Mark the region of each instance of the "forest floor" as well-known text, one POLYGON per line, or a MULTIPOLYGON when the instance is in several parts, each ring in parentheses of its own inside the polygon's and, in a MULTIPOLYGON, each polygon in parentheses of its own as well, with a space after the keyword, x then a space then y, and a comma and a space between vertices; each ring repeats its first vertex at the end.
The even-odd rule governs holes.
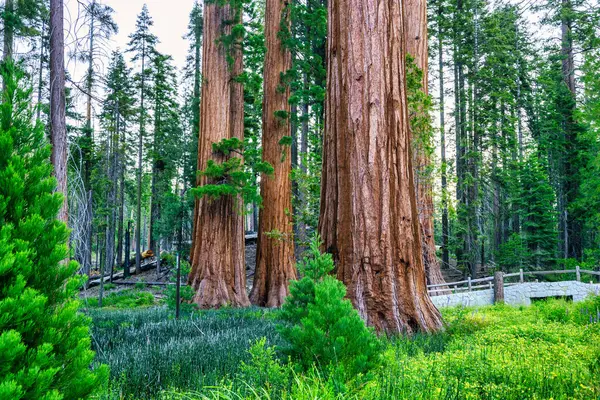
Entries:
POLYGON ((318 373, 300 373, 275 351, 275 356, 250 354, 248 350, 258 339, 265 338, 267 346, 279 346, 283 344, 276 328, 277 312, 257 308, 195 311, 176 321, 172 310, 155 302, 122 308, 109 306, 102 309, 91 308, 87 310, 93 320, 93 341, 98 363, 108 364, 111 369, 110 386, 98 399, 415 399, 582 399, 598 399, 600 395, 600 327, 598 323, 599 298, 592 298, 584 302, 575 304, 559 300, 552 300, 521 308, 502 306, 475 308, 450 308, 442 310, 446 325, 445 331, 434 335, 418 335, 411 338, 381 338, 384 348, 382 365, 372 373, 341 384, 318 373))
MULTIPOLYGON (((106 283, 104 288, 106 296, 114 293, 126 291, 133 287, 138 283, 137 289, 145 291, 154 295, 156 303, 160 303, 164 298, 164 288, 158 285, 152 286, 153 285, 143 286, 141 285, 146 282, 156 282, 165 284, 173 281, 175 276, 176 270, 174 266, 167 266, 163 265, 160 273, 155 268, 143 271, 139 274, 133 274, 126 279, 117 279, 114 284, 110 283, 106 283), (119 283, 125 281, 135 284, 129 285, 124 285, 119 283)), ((246 258, 247 289, 249 293, 252 288, 257 246, 255 241, 251 241, 246 244, 246 249, 245 260, 246 258)), ((98 285, 80 291, 80 299, 84 301, 89 298, 98 297, 100 288, 98 285)), ((121 272, 123 268, 118 268, 114 273, 121 272)), ((185 277, 181 280, 185 283, 185 277)))

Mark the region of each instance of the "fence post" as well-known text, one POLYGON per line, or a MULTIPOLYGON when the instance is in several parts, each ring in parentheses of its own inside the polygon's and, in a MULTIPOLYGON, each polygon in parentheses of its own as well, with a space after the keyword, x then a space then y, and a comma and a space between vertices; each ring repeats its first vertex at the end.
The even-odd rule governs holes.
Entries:
POLYGON ((522 268, 520 270, 520 283, 524 283, 524 272, 522 268))
POLYGON ((469 275, 468 280, 468 291, 471 292, 472 290, 472 285, 471 278, 469 275))
POLYGON ((502 271, 497 271, 494 275, 494 303, 496 304, 500 303, 504 303, 504 284, 503 279, 504 281, 504 275, 502 271))
POLYGON ((180 293, 181 279, 181 267, 180 254, 178 250, 177 254, 176 265, 177 265, 176 286, 176 319, 179 319, 180 315, 180 307, 181 297, 180 293))
POLYGON ((580 268, 579 266, 576 266, 576 279, 578 282, 581 281, 581 277, 580 268))

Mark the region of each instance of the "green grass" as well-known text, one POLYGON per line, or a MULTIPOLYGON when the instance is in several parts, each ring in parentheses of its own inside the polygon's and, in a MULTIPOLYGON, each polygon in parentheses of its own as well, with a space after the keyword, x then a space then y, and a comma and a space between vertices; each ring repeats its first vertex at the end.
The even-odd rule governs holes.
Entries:
POLYGON ((173 312, 163 307, 132 310, 89 310, 93 323, 93 346, 97 354, 96 363, 109 364, 111 371, 111 383, 107 394, 101 398, 126 398, 145 399, 156 398, 161 390, 170 388, 195 389, 220 383, 223 378, 233 377, 239 369, 241 362, 249 359, 248 349, 251 343, 262 337, 268 337, 271 344, 280 344, 280 340, 268 312, 256 309, 211 311, 197 312, 179 320, 173 319, 173 312))
POLYGON ((443 313, 447 326, 446 331, 435 335, 418 335, 412 338, 386 339, 382 365, 368 376, 358 376, 351 382, 337 382, 316 371, 300 375, 294 366, 265 351, 268 356, 257 357, 255 348, 251 358, 247 351, 251 342, 265 336, 271 345, 280 343, 271 314, 255 310, 225 310, 200 313, 181 321, 170 320, 164 308, 138 311, 94 311, 94 340, 98 353, 98 362, 109 363, 113 377, 111 391, 113 398, 210 399, 428 399, 464 399, 533 400, 600 399, 600 326, 597 322, 600 315, 600 298, 594 298, 582 303, 571 303, 555 300, 519 308, 504 306, 444 309, 443 313))
MULTIPOLYGON (((140 307, 145 307, 155 305, 155 299, 153 293, 129 289, 121 291, 108 293, 103 298, 103 307, 121 309, 130 309, 140 307)), ((85 307, 98 308, 98 297, 90 297, 82 301, 85 307)))

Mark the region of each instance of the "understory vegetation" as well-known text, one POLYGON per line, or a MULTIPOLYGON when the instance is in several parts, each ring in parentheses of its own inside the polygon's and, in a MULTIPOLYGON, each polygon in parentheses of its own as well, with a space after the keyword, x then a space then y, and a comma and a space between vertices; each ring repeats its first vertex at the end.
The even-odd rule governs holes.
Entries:
POLYGON ((107 391, 98 398, 105 399, 371 399, 591 399, 600 396, 600 327, 597 323, 600 306, 600 298, 595 297, 579 304, 560 300, 550 300, 519 308, 500 305, 480 308, 449 308, 442 311, 447 325, 444 332, 433 335, 417 335, 410 338, 379 338, 382 348, 379 362, 367 372, 338 379, 342 375, 331 373, 318 364, 306 370, 279 351, 287 344, 277 330, 278 313, 253 309, 194 312, 177 321, 166 308, 140 308, 132 310, 94 310, 90 313, 94 321, 93 340, 98 362, 108 364, 111 370, 111 380, 107 391))

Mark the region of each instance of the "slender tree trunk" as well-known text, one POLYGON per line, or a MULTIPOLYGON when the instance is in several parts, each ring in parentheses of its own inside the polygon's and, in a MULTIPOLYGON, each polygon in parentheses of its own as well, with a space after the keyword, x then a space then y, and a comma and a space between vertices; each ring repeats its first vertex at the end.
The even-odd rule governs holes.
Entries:
MULTIPOLYGON (((201 88, 201 52, 202 48, 201 43, 203 32, 199 30, 198 24, 196 22, 195 62, 194 87, 193 91, 195 101, 193 104, 194 110, 193 114, 194 118, 192 129, 193 136, 197 141, 199 140, 200 124, 200 110, 201 88)), ((192 222, 192 238, 195 237, 196 229, 196 223, 199 209, 198 206, 198 201, 196 198, 192 222)), ((196 177, 194 182, 190 182, 191 185, 198 186, 200 182, 197 174, 197 170, 195 167, 193 176, 196 177)), ((198 158, 198 151, 199 144, 198 144, 193 154, 197 160, 198 158)), ((193 254, 193 247, 191 251, 193 254)), ((192 255, 190 254, 190 260, 192 255)))
MULTIPOLYGON (((240 211, 244 208, 240 196, 224 196, 218 199, 199 198, 196 202, 196 217, 191 256, 191 272, 188 279, 195 292, 193 301, 201 307, 206 308, 218 307, 226 305, 237 306, 248 306, 249 301, 246 291, 246 279, 244 259, 244 218, 240 211)), ((232 24, 241 18, 241 10, 235 10, 228 4, 223 5, 207 0, 204 5, 203 66, 203 79, 200 116, 201 124, 198 154, 198 170, 204 170, 209 160, 223 161, 224 157, 212 152, 212 144, 224 139, 235 138, 243 140, 244 106, 243 85, 234 79, 243 71, 241 44, 236 42, 227 50, 218 38, 231 33, 232 24), (233 65, 228 65, 227 51, 233 59, 233 65)), ((200 176, 199 185, 209 183, 208 177, 200 176)))
MULTIPOLYGON (((310 118, 310 113, 308 100, 306 98, 302 103, 302 122, 301 129, 299 158, 301 171, 306 175, 308 171, 308 163, 310 155, 308 153, 309 122, 310 118)), ((299 235, 297 243, 304 244, 304 248, 300 247, 301 253, 306 249, 306 244, 308 241, 307 224, 303 221, 299 221, 298 226, 299 235)), ((306 208, 307 204, 306 191, 301 191, 299 195, 299 203, 301 207, 306 208)), ((308 73, 304 73, 303 81, 304 85, 304 90, 309 91, 308 73)))
POLYGON ((44 52, 46 43, 44 39, 46 34, 46 18, 42 18, 42 29, 40 35, 40 51, 39 60, 38 81, 37 102, 36 119, 40 121, 41 115, 41 109, 43 84, 44 84, 43 76, 44 60, 45 56, 44 52))
POLYGON ((123 237, 124 226, 125 204, 125 169, 126 167, 124 158, 125 140, 125 134, 120 136, 119 159, 119 208, 118 217, 117 240, 117 265, 121 267, 124 258, 127 264, 129 261, 129 254, 125 254, 123 258, 123 237))
POLYGON ((130 276, 130 250, 131 228, 131 221, 128 221, 127 228, 125 234, 125 241, 124 248, 125 246, 124 255, 125 255, 123 269, 124 267, 124 278, 126 278, 130 276))
POLYGON ((492 144, 492 164, 493 200, 492 206, 494 222, 494 233, 493 250, 492 255, 494 255, 499 249, 502 242, 502 231, 500 201, 501 191, 498 173, 498 148, 497 139, 495 139, 492 144))
POLYGON ((51 161, 54 167, 54 174, 57 180, 57 191, 64 195, 63 204, 59 212, 58 219, 68 224, 67 178, 67 159, 68 149, 66 123, 64 48, 63 12, 64 12, 63 0, 50 0, 50 121, 50 126, 52 149, 51 161))
POLYGON ((142 50, 141 65, 140 107, 140 124, 138 138, 138 157, 137 180, 137 202, 135 247, 136 249, 136 262, 135 269, 137 275, 141 272, 141 219, 142 209, 141 205, 142 185, 143 159, 143 141, 145 133, 145 110, 144 106, 145 92, 145 59, 146 57, 145 48, 142 50))
POLYGON ((564 243, 566 257, 581 259, 582 255, 582 225, 576 214, 570 211, 571 206, 577 199, 579 188, 579 170, 577 166, 578 148, 577 150, 578 137, 576 123, 576 100, 575 67, 572 31, 572 18, 573 6, 570 0, 562 0, 561 41, 562 69, 563 79, 572 97, 569 107, 563 111, 564 115, 565 146, 563 178, 564 186, 564 209, 560 214, 565 228, 564 243))
MULTIPOLYGON (((83 250, 80 255, 80 261, 84 267, 91 264, 91 252, 86 251, 86 247, 91 249, 91 244, 93 228, 93 193, 91 185, 92 156, 93 138, 92 111, 93 70, 94 38, 95 12, 91 11, 91 16, 89 37, 88 68, 86 83, 87 96, 86 113, 86 126, 84 130, 85 140, 83 148, 84 169, 83 174, 83 183, 86 191, 90 195, 86 198, 87 203, 83 211, 83 215, 81 219, 84 225, 82 229, 84 233, 84 239, 85 245, 83 250)), ((95 0, 89 6, 93 8, 96 5, 95 0)))
MULTIPOLYGON (((15 16, 14 0, 6 0, 5 2, 3 24, 4 31, 3 40, 3 60, 12 59, 13 57, 14 34, 15 16)), ((5 87, 3 83, 3 88, 5 87)))
POLYGON ((154 104, 154 121, 152 165, 151 196, 150 221, 149 236, 149 247, 157 256, 158 263, 157 268, 158 272, 160 272, 160 262, 159 251, 157 248, 157 241, 159 240, 156 236, 155 231, 155 227, 160 217, 158 194, 158 182, 161 171, 158 165, 159 161, 159 145, 157 135, 159 135, 162 129, 160 119, 161 107, 160 100, 158 94, 155 89, 154 104))
POLYGON ((99 261, 100 245, 100 228, 98 227, 96 231, 96 238, 95 236, 96 246, 95 261, 94 265, 95 269, 99 269, 100 267, 99 261))
POLYGON ((288 0, 266 0, 265 31, 266 52, 264 70, 263 130, 262 134, 263 161, 270 163, 274 168, 274 176, 263 176, 261 180, 261 194, 265 206, 260 210, 257 249, 256 268, 253 287, 250 297, 252 303, 260 306, 273 307, 280 307, 289 293, 289 281, 297 278, 295 265, 291 194, 291 146, 279 144, 282 138, 290 136, 290 106, 288 101, 290 92, 289 85, 281 82, 281 76, 291 68, 291 53, 280 40, 279 33, 283 26, 290 28, 288 0), (275 114, 282 111, 288 115, 283 118, 275 114), (285 85, 285 91, 280 90, 281 85, 285 85))
MULTIPOLYGON (((149 249, 153 251, 156 255, 156 239, 154 229, 158 219, 158 200, 157 179, 158 169, 156 165, 156 158, 152 163, 151 195, 150 216, 149 235, 148 239, 149 241, 149 249)), ((152 157, 156 157, 157 146, 156 135, 154 139, 153 151, 155 155, 152 157)), ((155 136, 156 134, 156 128, 155 130, 155 136)))
POLYGON ((447 166, 446 153, 445 111, 444 69, 443 48, 443 33, 441 25, 442 24, 443 12, 441 4, 438 9, 438 41, 439 79, 439 103, 440 111, 439 115, 440 121, 440 132, 441 162, 442 166, 441 175, 442 197, 442 259, 443 267, 447 268, 450 266, 449 257, 449 231, 448 208, 447 166))
MULTIPOLYGON (((427 280, 428 284, 439 284, 445 282, 441 272, 440 265, 436 255, 436 250, 434 236, 434 216, 432 182, 431 163, 427 148, 432 139, 430 136, 415 139, 414 151, 416 196, 418 208, 424 262, 427 280)), ((428 92, 428 43, 427 20, 427 7, 426 0, 406 0, 404 5, 406 20, 411 22, 404 25, 407 51, 415 60, 416 65, 422 72, 422 90, 427 96, 428 92)), ((430 130, 423 135, 431 135, 430 130)), ((421 116, 428 119, 428 115, 421 116)))
POLYGON ((396 332, 435 331, 442 327, 441 316, 431 301, 427 292, 414 183, 410 132, 406 93, 404 21, 402 3, 398 0, 330 0, 328 28, 328 72, 325 133, 319 230, 326 250, 332 253, 336 264, 338 278, 346 284, 348 296, 366 323, 381 332, 396 332))
MULTIPOLYGON (((470 171, 472 177, 472 181, 469 186, 468 210, 469 232, 469 238, 471 243, 470 260, 471 276, 475 278, 478 276, 478 263, 481 258, 477 254, 480 249, 478 242, 479 238, 483 236, 483 232, 479 229, 482 225, 478 208, 479 202, 479 189, 480 173, 479 169, 480 161, 480 140, 482 132, 480 128, 478 111, 480 96, 479 90, 477 85, 478 81, 479 61, 479 12, 477 4, 475 4, 474 33, 474 44, 473 48, 474 54, 473 64, 472 68, 474 77, 471 89, 471 104, 472 132, 471 149, 469 157, 470 171)), ((480 268, 483 268, 484 264, 482 261, 480 268)))
POLYGON ((90 6, 92 10, 90 13, 91 18, 90 23, 89 39, 88 62, 88 67, 86 87, 87 92, 86 117, 87 127, 91 130, 92 108, 92 100, 93 78, 93 68, 94 46, 95 12, 94 10, 96 2, 95 0, 92 0, 90 6))
POLYGON ((115 246, 116 198, 116 190, 117 186, 116 181, 116 144, 118 141, 118 126, 115 131, 110 133, 107 153, 108 157, 107 161, 109 185, 110 185, 107 195, 107 200, 108 212, 106 218, 106 225, 105 248, 106 249, 105 266, 104 270, 109 272, 110 276, 110 281, 112 281, 114 270, 115 246))

